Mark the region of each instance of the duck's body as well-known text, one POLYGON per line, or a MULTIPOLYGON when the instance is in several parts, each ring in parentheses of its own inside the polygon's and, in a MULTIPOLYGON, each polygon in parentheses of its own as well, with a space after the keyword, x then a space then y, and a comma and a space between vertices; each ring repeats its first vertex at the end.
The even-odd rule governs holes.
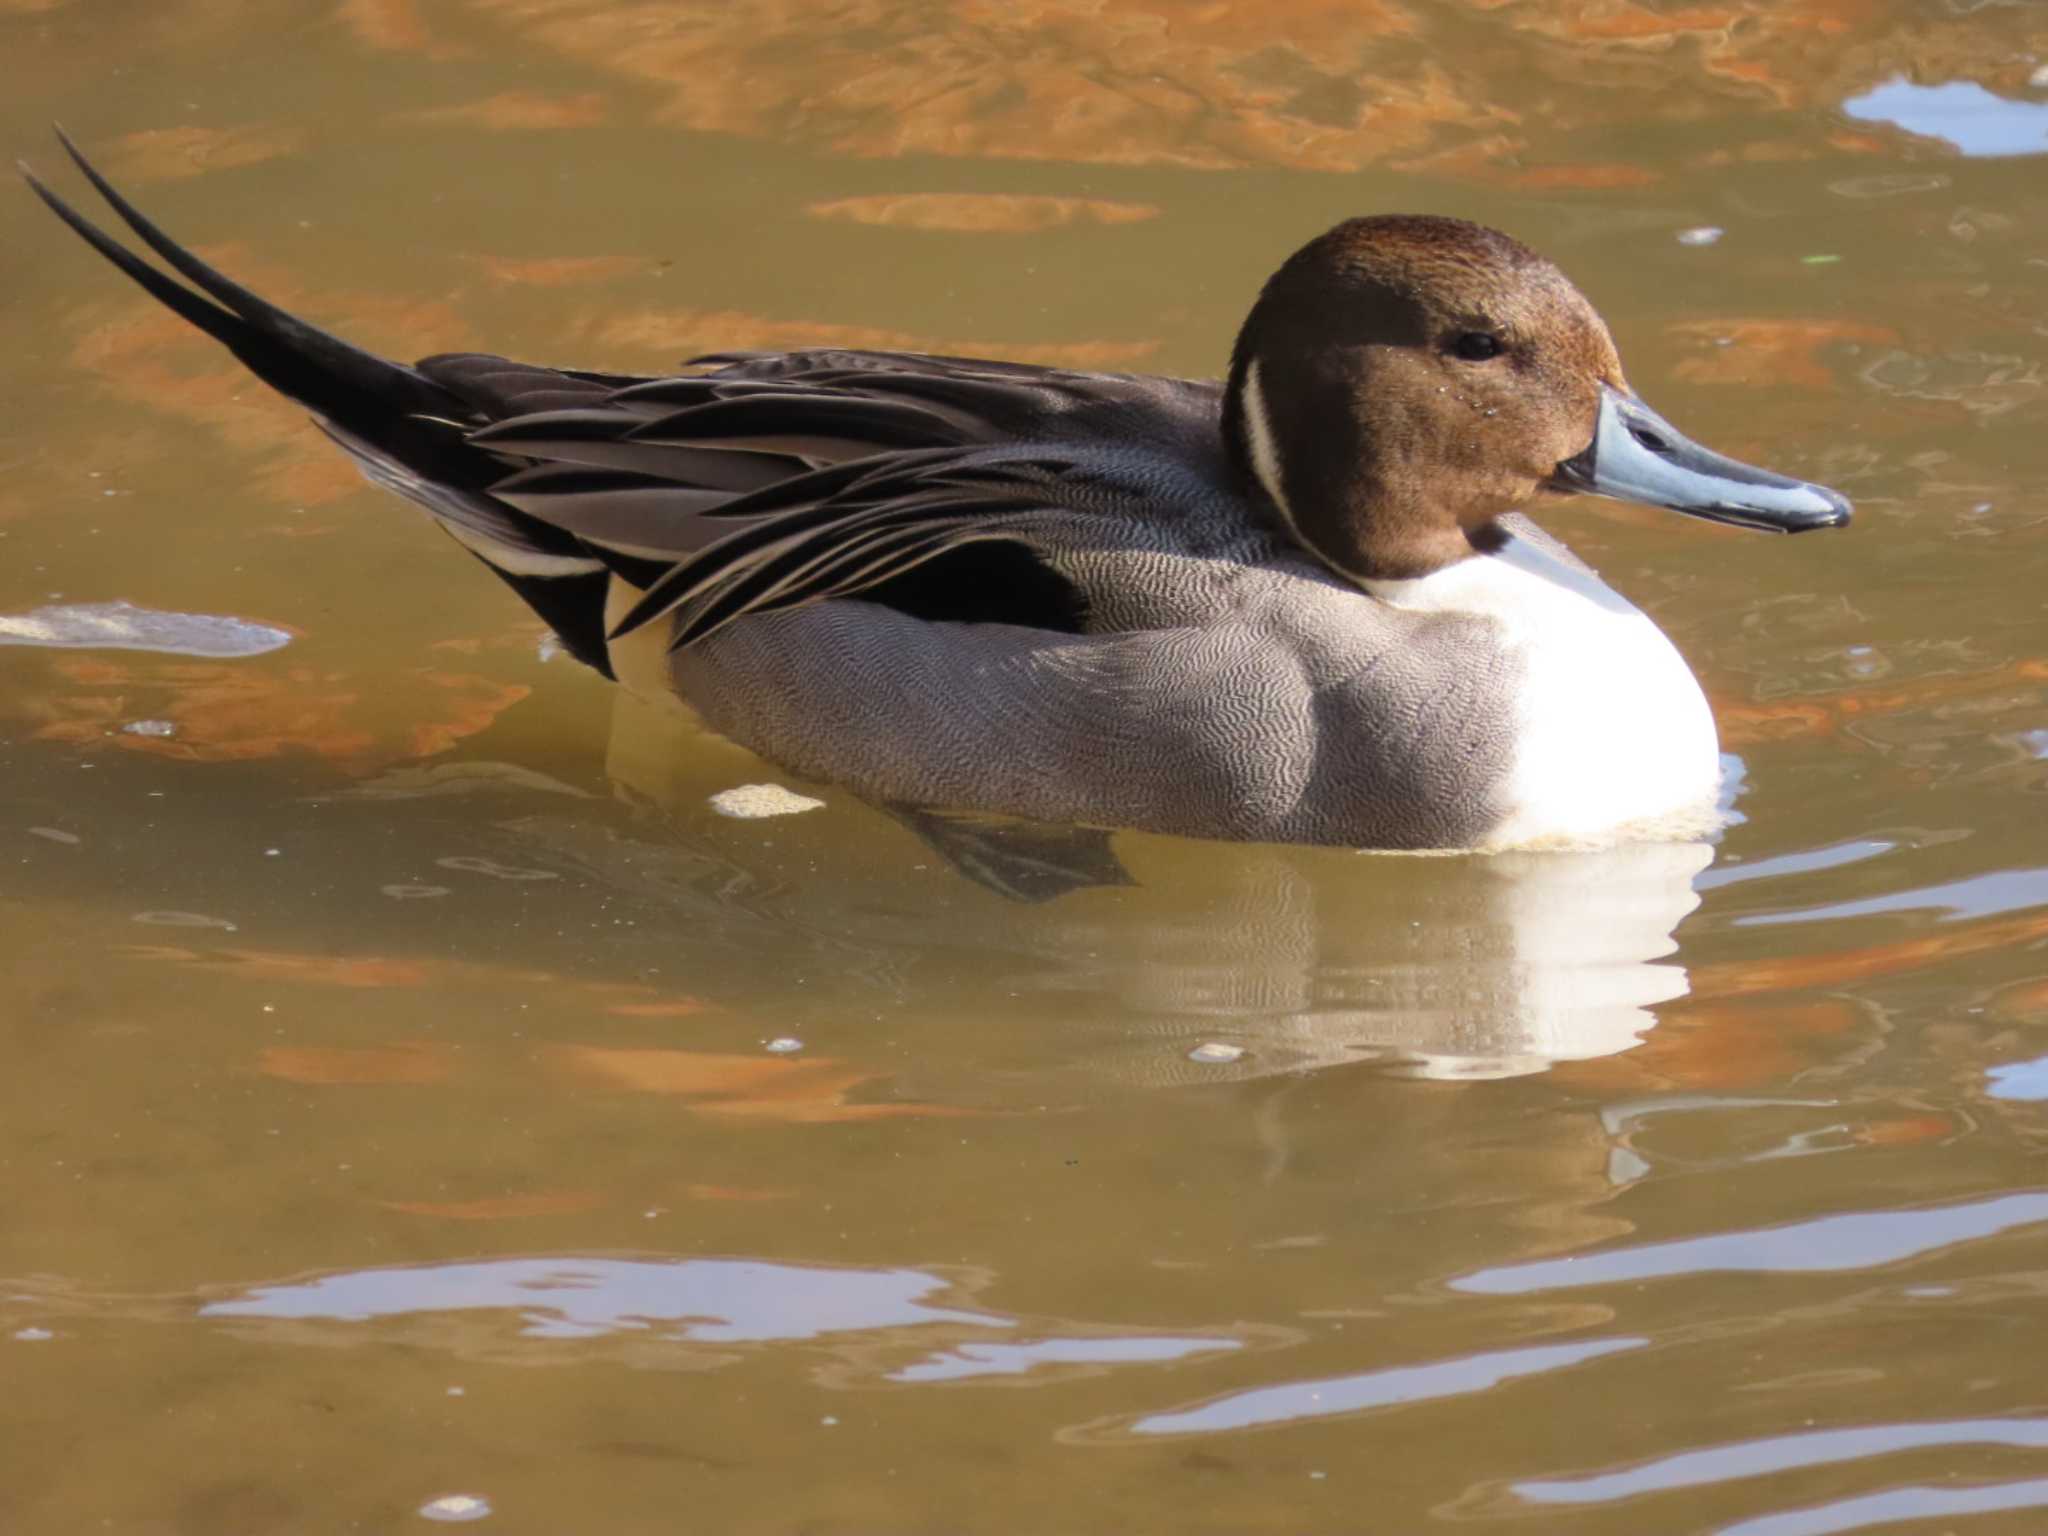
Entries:
MULTIPOLYGON (((990 450, 991 465, 1055 454, 1081 472, 1034 542, 1037 558, 1080 598, 1074 623, 1056 598, 1036 615, 997 568, 975 589, 1003 621, 937 622, 912 614, 919 596, 814 602, 749 617, 672 652, 660 625, 612 642, 608 656, 619 680, 645 693, 681 695, 722 732, 809 777, 844 783, 875 799, 1203 835, 1372 847, 1483 847, 1606 837, 1625 825, 1695 830, 1714 797, 1720 767, 1711 717, 1697 683, 1663 634, 1525 518, 1510 517, 1508 544, 1445 572, 1368 592, 1332 573, 1266 520, 1250 517, 1216 448, 1221 387, 1196 383, 1144 391, 1147 381, 1054 375, 1032 381, 1038 389, 1128 389, 1115 440, 1054 434, 1067 418, 1042 410, 1027 426, 1039 440, 990 450)), ((612 621, 624 617, 633 589, 614 584, 612 621)), ((901 359, 923 381, 933 376, 924 359, 901 359)))
POLYGON ((672 657, 667 677, 719 730, 805 775, 845 783, 876 799, 1207 836, 1387 848, 1481 848, 1596 843, 1620 836, 1694 834, 1709 826, 1720 772, 1715 733, 1704 697, 1669 642, 1639 613, 1599 613, 1566 645, 1475 614, 1361 613, 1360 597, 1297 565, 1244 575, 1200 620, 1140 632, 1071 636, 1014 626, 975 625, 958 634, 899 615, 831 602, 752 619, 672 657), (1610 690, 1653 685, 1649 712, 1617 712, 1610 690), (1540 698, 1565 706, 1557 719, 1529 706, 1540 698))
POLYGON ((1071 372, 904 354, 818 352, 709 358, 672 380, 567 372, 467 354, 398 365, 368 356, 272 308, 177 248, 94 177, 129 224, 210 300, 141 263, 43 191, 56 211, 159 298, 225 343, 267 382, 304 403, 373 478, 421 504, 533 605, 578 657, 640 690, 685 699, 723 732, 797 772, 892 802, 1211 836, 1401 848, 1510 846, 1697 828, 1719 780, 1714 726, 1697 683, 1665 636, 1560 545, 1510 509, 1547 488, 1626 494, 1729 520, 1802 528, 1847 520, 1840 497, 1696 450, 1628 395, 1599 318, 1549 265, 1493 232, 1445 220, 1358 220, 1304 249, 1275 277, 1245 327, 1227 384, 1071 372))

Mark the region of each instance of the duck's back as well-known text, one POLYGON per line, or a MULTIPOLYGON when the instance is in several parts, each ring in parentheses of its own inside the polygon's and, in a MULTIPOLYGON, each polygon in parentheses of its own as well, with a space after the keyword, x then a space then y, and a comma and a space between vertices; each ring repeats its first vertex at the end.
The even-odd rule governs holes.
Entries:
POLYGON ((501 473, 472 477, 461 506, 359 441, 345 440, 372 475, 433 509, 466 542, 502 569, 492 523, 511 523, 514 540, 568 539, 650 597, 631 625, 676 615, 676 640, 689 644, 742 616, 853 593, 920 618, 998 620, 1070 633, 1172 620, 1175 588, 1092 568, 1094 549, 1222 552, 1267 538, 1249 517, 1220 447, 1220 387, 1211 381, 1070 371, 953 357, 838 350, 703 357, 689 374, 653 379, 570 373, 474 354, 427 357, 415 367, 467 408, 467 445, 499 458, 501 473))

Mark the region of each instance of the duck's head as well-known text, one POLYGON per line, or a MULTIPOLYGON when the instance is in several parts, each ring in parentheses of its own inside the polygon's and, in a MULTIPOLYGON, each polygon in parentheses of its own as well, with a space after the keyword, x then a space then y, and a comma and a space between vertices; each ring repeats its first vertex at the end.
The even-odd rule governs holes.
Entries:
POLYGON ((1838 492, 1724 458, 1685 438, 1632 393, 1602 317, 1556 266, 1500 232, 1447 217, 1387 216, 1348 220, 1296 252, 1268 282, 1238 336, 1226 394, 1223 433, 1239 472, 1265 495, 1297 540, 1339 573, 1358 582, 1422 576, 1498 545, 1498 517, 1547 492, 1589 492, 1752 527, 1790 532, 1845 524, 1851 505, 1838 492))

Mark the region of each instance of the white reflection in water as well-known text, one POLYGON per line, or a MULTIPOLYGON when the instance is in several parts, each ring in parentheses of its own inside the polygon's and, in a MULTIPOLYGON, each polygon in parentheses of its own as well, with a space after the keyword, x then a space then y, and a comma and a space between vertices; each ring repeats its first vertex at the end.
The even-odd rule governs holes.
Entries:
POLYGON ((1656 1023, 1651 1007, 1683 997, 1690 988, 1683 967, 1652 963, 1675 951, 1674 928, 1700 902, 1692 881, 1712 861, 1712 848, 1698 843, 1648 843, 1584 853, 1508 853, 1471 861, 1478 879, 1463 893, 1464 907, 1422 931, 1412 960, 1385 973, 1373 1023, 1383 1032, 1400 1016, 1390 1043, 1412 1060, 1417 1076, 1466 1079, 1513 1076, 1541 1070, 1554 1062, 1602 1057, 1629 1049, 1656 1023))
POLYGON ((1546 1479, 1513 1484, 1513 1491, 1524 1500, 1539 1503, 1595 1503, 1767 1475, 1793 1469, 1865 1459, 1934 1446, 1991 1445, 2021 1448, 2048 1448, 2048 1419, 1987 1419, 1875 1425, 1801 1433, 1742 1442, 1670 1455, 1621 1472, 1571 1479, 1546 1479))
POLYGON ((727 1259, 655 1260, 531 1257, 350 1271, 261 1287, 198 1307, 200 1317, 273 1325, 292 1342, 336 1342, 292 1330, 307 1324, 361 1324, 390 1319, 434 1322, 432 1340, 461 1353, 528 1363, 538 1357, 494 1345, 491 1314, 511 1314, 519 1338, 551 1344, 596 1340, 630 1341, 634 1364, 698 1368, 732 1358, 698 1347, 825 1340, 842 1353, 854 1380, 920 1384, 991 1378, 1059 1378, 1127 1366, 1155 1366, 1279 1341, 1285 1333, 1242 1325, 1194 1336, 1101 1328, 1083 1321, 1031 1320, 930 1303, 956 1282, 915 1269, 868 1270, 727 1259), (1008 1331, 1003 1341, 959 1337, 962 1331, 1008 1331), (941 1335, 900 1333, 937 1326, 941 1335))
POLYGON ((293 639, 291 632, 235 617, 150 610, 122 602, 48 605, 17 615, 0 615, 0 644, 50 648, 127 649, 213 658, 235 658, 262 654, 285 646, 293 639))
POLYGON ((968 1343, 935 1354, 889 1374, 887 1379, 902 1382, 927 1382, 1024 1374, 1044 1366, 1163 1362, 1181 1359, 1198 1353, 1242 1348, 1241 1341, 1214 1337, 1105 1337, 1101 1338, 1056 1338, 1024 1343, 968 1343))
POLYGON ((2048 1100, 2048 1055, 2030 1060, 1993 1067, 1988 1074, 1989 1080, 1987 1091, 1991 1097, 2017 1101, 2033 1101, 2048 1100))
POLYGON ((2048 103, 2002 98, 1971 81, 1922 86, 1898 76, 1844 103, 1843 109, 1851 118, 1892 123, 1912 133, 1945 141, 1967 156, 2006 156, 2048 153, 2048 103))
POLYGON ((1512 1379, 1565 1368, 1609 1354, 1641 1347, 1649 1341, 1639 1336, 1505 1350, 1342 1377, 1293 1382, 1230 1395, 1187 1409, 1143 1416, 1128 1426, 1128 1432, 1143 1435, 1212 1433, 1311 1420, 1341 1414, 1485 1391, 1512 1379))
POLYGON ((2048 1506, 2048 1478, 2009 1483, 1959 1487, 1906 1486, 1823 1505, 1763 1516, 1720 1527, 1715 1536, 1826 1536, 1907 1522, 2048 1506))
POLYGON ((485 1309, 517 1311, 526 1337, 553 1339, 585 1338, 670 1324, 660 1336, 697 1342, 735 1342, 812 1339, 825 1334, 939 1323, 1008 1329, 1013 1321, 988 1314, 928 1306, 922 1299, 948 1288, 947 1280, 916 1270, 829 1269, 721 1259, 653 1260, 522 1258, 465 1263, 350 1271, 298 1283, 256 1288, 246 1295, 203 1305, 201 1316, 358 1322, 387 1317, 485 1309))
POLYGON ((1592 851, 1417 857, 1025 827, 995 819, 904 818, 901 826, 846 798, 788 825, 773 850, 702 815, 706 793, 730 780, 729 749, 709 753, 691 726, 623 692, 618 695, 607 771, 640 803, 667 813, 675 841, 613 836, 561 818, 529 817, 517 831, 570 857, 622 894, 669 902, 686 925, 776 957, 766 975, 786 968, 791 933, 832 936, 834 974, 846 981, 917 974, 916 1006, 935 1015, 984 1014, 1013 998, 1062 1072, 1123 1084, 1215 1083, 1384 1059, 1431 1078, 1502 1078, 1631 1049, 1656 1022, 1653 1009, 1688 992, 1686 971, 1671 961, 1676 925, 1699 904, 1693 881, 1714 857, 1705 843, 1643 843, 1592 851), (1063 892, 1032 903, 998 897, 1009 858, 1021 884, 1052 866, 1074 872, 1063 892), (975 954, 972 974, 952 975, 931 956, 975 954), (1194 1054, 1206 1041, 1242 1048, 1230 1062, 1194 1054), (882 885, 875 872, 893 858, 902 874, 882 885))
POLYGON ((2048 867, 2002 870, 1947 883, 1851 901, 1734 918, 1732 926, 1773 926, 1924 910, 1942 911, 1944 921, 1983 917, 2048 905, 2048 867))
POLYGON ((1888 1264, 2048 1220, 2048 1193, 2030 1192, 1947 1206, 1833 1215, 1782 1226, 1657 1243, 1478 1271, 1449 1282, 1452 1289, 1469 1293, 1509 1295, 1713 1272, 1838 1272, 1888 1264))
POLYGON ((1889 840, 1862 839, 1730 864, 1702 872, 1695 882, 1696 889, 1705 890, 1758 879, 1809 873, 1840 867, 1891 852, 1897 845, 1889 840))

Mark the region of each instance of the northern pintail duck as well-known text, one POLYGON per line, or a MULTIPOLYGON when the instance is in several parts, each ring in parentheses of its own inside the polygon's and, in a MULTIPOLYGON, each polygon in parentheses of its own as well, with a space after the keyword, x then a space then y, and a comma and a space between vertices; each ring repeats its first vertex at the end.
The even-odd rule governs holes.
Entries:
POLYGON ((1696 679, 1651 621, 1515 509, 1555 492, 1591 492, 1754 528, 1795 531, 1845 524, 1851 507, 1838 492, 1726 459, 1688 440, 1633 395, 1604 321, 1557 267, 1500 232, 1451 218, 1382 215, 1346 221, 1297 250, 1266 284, 1242 327, 1223 383, 852 350, 716 354, 664 379, 547 368, 474 353, 383 361, 287 314, 196 259, 124 200, 66 141, 86 178, 183 283, 138 258, 29 176, 50 208, 134 280, 306 409, 371 479, 419 504, 518 593, 581 661, 642 691, 679 696, 722 732, 789 769, 884 802, 1208 836, 1393 848, 1493 848, 1698 830, 1721 776, 1714 721, 1696 679))

